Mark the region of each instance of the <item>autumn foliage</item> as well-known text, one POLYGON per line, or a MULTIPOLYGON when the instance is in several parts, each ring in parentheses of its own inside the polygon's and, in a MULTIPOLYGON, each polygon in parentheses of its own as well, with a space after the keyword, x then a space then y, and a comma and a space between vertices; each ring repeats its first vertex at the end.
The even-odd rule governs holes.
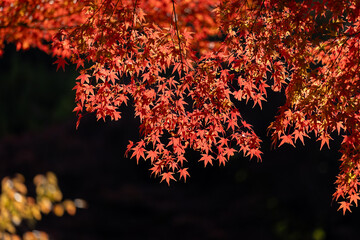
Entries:
MULTIPOLYGON (((68 199, 63 201, 63 195, 59 188, 57 178, 54 173, 49 172, 44 175, 37 175, 34 179, 34 183, 36 187, 36 198, 28 196, 28 190, 25 184, 25 180, 23 176, 19 174, 12 178, 6 177, 1 180, 0 209, 0 239, 6 239, 19 240, 21 239, 15 230, 20 226, 24 229, 25 224, 31 226, 37 221, 41 220, 43 214, 48 214, 51 212, 58 216, 63 216, 65 212, 71 215, 75 215, 77 207, 85 207, 85 201, 78 199, 74 201, 68 199)), ((24 231, 22 239, 25 240, 32 240, 36 239, 41 240, 45 240, 49 239, 48 235, 44 232, 33 230, 35 231, 24 231)))
POLYGON ((189 148, 199 152, 204 166, 216 164, 223 165, 234 155, 240 153, 247 157, 261 160, 260 140, 249 123, 244 120, 237 106, 238 102, 245 101, 261 108, 263 101, 272 101, 266 97, 268 91, 283 92, 286 96, 286 103, 280 108, 275 120, 268 128, 275 146, 286 144, 294 145, 298 141, 304 143, 306 137, 313 137, 320 142, 320 147, 327 146, 334 135, 340 135, 343 139, 340 149, 342 154, 340 172, 336 180, 336 190, 333 196, 344 213, 359 201, 360 152, 360 74, 359 63, 360 3, 354 0, 294 1, 268 0, 177 0, 27 0, 5 0, 0 3, 0 47, 4 47, 5 42, 15 43, 18 49, 37 47, 56 57, 57 68, 65 70, 67 64, 75 64, 79 73, 74 88, 76 92, 76 106, 74 110, 80 119, 87 113, 95 113, 98 119, 121 119, 120 105, 132 105, 140 122, 141 139, 136 142, 130 141, 126 152, 132 158, 145 160, 151 163, 151 174, 168 183, 172 180, 182 179, 186 181, 189 176, 185 153, 189 148))

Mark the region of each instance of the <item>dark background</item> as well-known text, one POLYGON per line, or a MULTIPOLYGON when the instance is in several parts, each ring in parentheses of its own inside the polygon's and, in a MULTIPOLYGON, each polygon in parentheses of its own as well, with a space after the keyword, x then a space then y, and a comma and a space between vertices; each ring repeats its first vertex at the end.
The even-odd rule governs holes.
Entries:
POLYGON ((344 215, 337 211, 338 203, 331 201, 335 187, 334 183, 338 171, 340 155, 337 151, 342 139, 334 137, 329 149, 319 151, 320 143, 307 138, 305 147, 298 143, 296 148, 289 146, 271 149, 270 138, 266 134, 267 127, 274 117, 278 107, 284 102, 283 95, 270 93, 269 102, 263 104, 263 110, 246 105, 239 105, 242 114, 262 139, 263 162, 259 163, 237 155, 225 166, 203 167, 203 163, 198 163, 199 154, 189 153, 189 171, 191 175, 187 182, 173 182, 170 187, 149 176, 149 163, 141 161, 138 166, 135 160, 125 158, 124 154, 128 140, 138 141, 138 119, 134 119, 131 107, 122 109, 122 118, 119 122, 97 121, 91 114, 83 119, 77 131, 75 127, 76 119, 72 110, 74 106, 74 80, 77 76, 72 66, 64 72, 55 70, 54 59, 36 50, 16 52, 14 46, 8 45, 0 62, 0 77, 1 81, 0 96, 0 178, 20 173, 26 177, 29 190, 33 189, 32 178, 37 174, 52 171, 56 173, 65 198, 82 198, 88 202, 88 209, 78 209, 76 216, 66 215, 60 218, 50 214, 36 225, 36 229, 47 232, 53 240, 94 239, 284 239, 355 239, 360 235, 359 220, 359 209, 352 207, 353 213, 344 215))

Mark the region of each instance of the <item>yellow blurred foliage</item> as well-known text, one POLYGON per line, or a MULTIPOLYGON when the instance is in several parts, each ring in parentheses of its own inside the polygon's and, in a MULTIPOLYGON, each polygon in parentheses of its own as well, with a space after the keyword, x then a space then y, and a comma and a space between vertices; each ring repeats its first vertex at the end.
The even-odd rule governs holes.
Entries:
MULTIPOLYGON (((51 212, 60 217, 64 215, 65 211, 70 215, 74 215, 76 212, 76 208, 86 207, 86 202, 80 199, 76 199, 76 203, 71 200, 66 200, 62 202, 63 195, 59 188, 57 178, 55 174, 49 171, 46 175, 39 175, 35 176, 33 181, 36 187, 36 197, 34 198, 26 195, 28 191, 25 185, 25 178, 20 174, 16 174, 14 178, 4 177, 1 182, 2 191, 0 197, 0 240, 22 240, 16 233, 16 227, 20 225, 23 220, 34 222, 42 218, 41 214, 48 214, 51 212)), ((47 240, 49 239, 48 235, 44 232, 34 230, 24 233, 22 239, 25 240, 47 240)))
POLYGON ((23 236, 23 240, 47 240, 49 239, 48 235, 44 232, 40 231, 33 231, 31 232, 26 232, 23 236))
POLYGON ((14 234, 4 233, 0 233, 0 239, 5 240, 21 240, 21 239, 18 235, 14 234))

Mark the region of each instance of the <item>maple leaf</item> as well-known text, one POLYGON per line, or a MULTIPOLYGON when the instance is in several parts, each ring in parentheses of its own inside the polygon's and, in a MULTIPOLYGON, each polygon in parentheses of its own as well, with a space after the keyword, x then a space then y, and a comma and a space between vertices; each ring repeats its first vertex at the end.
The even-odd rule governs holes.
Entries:
POLYGON ((320 149, 320 151, 325 143, 326 143, 329 149, 330 149, 329 144, 329 140, 333 138, 329 137, 331 136, 327 134, 321 134, 321 136, 317 139, 320 140, 321 140, 321 144, 320 149))
POLYGON ((248 124, 246 121, 242 120, 241 119, 242 126, 250 130, 252 127, 252 125, 248 124))
POLYGON ((244 95, 243 96, 243 92, 244 91, 241 90, 233 92, 233 94, 235 98, 236 99, 240 101, 241 101, 244 95))
POLYGON ((291 144, 291 145, 295 147, 295 146, 292 140, 292 136, 290 135, 284 135, 279 138, 282 139, 279 145, 279 147, 285 143, 291 144))
POLYGON ((110 71, 108 77, 113 84, 115 84, 115 82, 118 78, 119 79, 114 71, 110 71))
POLYGON ((356 138, 354 136, 350 136, 346 135, 342 137, 344 138, 343 139, 342 144, 346 144, 350 145, 355 148, 355 144, 356 138))
POLYGON ((221 139, 217 142, 221 145, 219 146, 225 146, 223 145, 228 146, 228 139, 226 138, 222 138, 224 137, 220 138, 221 139))
POLYGON ((349 203, 352 204, 350 203, 355 202, 355 205, 358 206, 358 200, 360 200, 359 194, 355 193, 354 193, 352 194, 351 194, 349 198, 350 198, 350 199, 349 203))
POLYGON ((166 172, 161 174, 162 177, 161 182, 164 180, 166 181, 168 185, 170 185, 170 181, 171 179, 175 181, 176 181, 176 180, 173 175, 173 172, 166 172))
POLYGON ((179 155, 181 156, 177 156, 177 162, 180 163, 181 168, 183 166, 183 162, 188 160, 183 156, 185 155, 179 155))
POLYGON ((219 166, 221 166, 222 163, 224 167, 227 160, 228 159, 221 154, 220 153, 217 157, 217 158, 219 162, 219 166))
POLYGON ((255 148, 251 148, 246 155, 246 156, 250 155, 250 159, 251 159, 255 156, 257 157, 258 161, 261 161, 261 153, 262 153, 259 149, 255 148))
POLYGON ((336 123, 336 128, 338 132, 338 135, 340 135, 341 128, 342 129, 344 129, 343 123, 341 121, 336 123))
POLYGON ((187 170, 189 168, 185 168, 181 169, 177 172, 180 173, 180 179, 183 178, 185 183, 186 181, 187 176, 191 176, 190 175, 187 170))
POLYGON ((306 136, 307 136, 307 135, 300 131, 296 129, 294 132, 294 136, 295 140, 294 140, 296 143, 297 139, 300 139, 303 145, 304 145, 304 138, 302 137, 306 136))
POLYGON ((154 159, 156 159, 158 155, 158 152, 151 150, 150 149, 147 153, 147 158, 150 158, 150 161, 153 162, 154 162, 154 159))
POLYGON ((234 155, 235 151, 235 149, 231 148, 224 148, 224 154, 228 156, 228 158, 229 158, 234 155))
POLYGON ((79 57, 76 61, 77 66, 76 64, 76 71, 80 66, 84 68, 84 60, 80 58, 79 57))
POLYGON ((61 58, 59 58, 52 64, 57 64, 57 66, 56 70, 57 72, 60 67, 64 70, 62 71, 65 71, 65 64, 68 65, 68 64, 65 59, 60 57, 61 58))
POLYGON ((199 161, 204 161, 204 165, 206 168, 206 166, 209 162, 212 166, 212 161, 213 157, 210 155, 206 154, 202 154, 202 156, 199 161))
POLYGON ((134 144, 132 141, 129 141, 129 143, 126 148, 125 155, 127 158, 128 153, 132 148, 134 144))
POLYGON ((340 208, 339 206, 338 211, 341 209, 343 209, 343 214, 344 216, 347 210, 350 212, 351 212, 350 206, 351 206, 350 202, 342 201, 338 203, 340 203, 340 208))
POLYGON ((238 125, 235 119, 231 118, 230 117, 227 121, 228 125, 227 129, 231 128, 234 132, 236 126, 237 128, 238 126, 238 125))
POLYGON ((84 73, 82 74, 78 77, 77 76, 76 80, 80 80, 81 84, 84 84, 84 82, 89 83, 89 79, 90 75, 84 73))
POLYGON ((160 174, 162 170, 161 165, 155 165, 157 164, 153 165, 153 167, 149 169, 151 172, 151 176, 153 173, 155 177, 159 175, 160 174))

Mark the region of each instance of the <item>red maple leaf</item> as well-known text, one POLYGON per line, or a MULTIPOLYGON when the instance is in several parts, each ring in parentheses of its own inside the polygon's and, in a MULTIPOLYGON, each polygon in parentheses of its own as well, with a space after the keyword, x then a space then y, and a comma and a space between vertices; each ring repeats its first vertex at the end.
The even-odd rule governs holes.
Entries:
POLYGON ((329 149, 330 149, 329 144, 329 140, 333 138, 329 137, 331 136, 327 134, 321 134, 321 136, 317 139, 320 140, 321 140, 321 144, 320 149, 320 151, 325 143, 326 143, 329 149))
POLYGON ((358 206, 358 200, 360 200, 359 194, 355 193, 354 193, 349 196, 350 200, 349 203, 352 204, 350 203, 355 202, 355 205, 358 206))
MULTIPOLYGON (((136 146, 131 149, 132 151, 133 149, 133 155, 132 153, 131 158, 135 156, 137 161, 137 165, 141 156, 142 158, 145 159, 146 159, 144 154, 146 150, 145 151, 144 145, 145 147, 145 144, 143 140, 142 140, 138 142, 136 146)), ((130 145, 129 143, 128 147, 130 145)))
POLYGON ((115 84, 115 82, 118 78, 119 80, 118 76, 117 76, 115 71, 110 71, 108 77, 113 84, 115 84))
POLYGON ((132 141, 129 141, 129 143, 126 148, 125 155, 127 157, 128 152, 131 150, 134 144, 132 141))
POLYGON ((155 158, 156 159, 158 155, 158 152, 152 150, 148 150, 150 151, 147 151, 147 157, 145 158, 150 158, 150 161, 153 162, 155 158))
POLYGON ((350 206, 351 206, 350 202, 344 201, 340 201, 342 202, 338 202, 340 203, 340 207, 338 208, 338 212, 341 208, 343 210, 343 214, 344 216, 347 210, 350 212, 351 212, 350 206))
POLYGON ((83 72, 80 76, 75 79, 80 80, 81 84, 82 84, 86 83, 84 82, 89 83, 89 79, 90 75, 86 74, 83 72))
POLYGON ((62 71, 65 71, 65 64, 68 65, 68 64, 64 58, 59 57, 53 64, 57 64, 57 66, 56 70, 57 72, 60 67, 64 70, 62 71))
POLYGON ((307 136, 307 135, 300 131, 296 129, 294 132, 294 136, 295 140, 294 140, 296 143, 297 139, 300 139, 303 145, 304 145, 304 138, 302 137, 306 136, 307 136))
POLYGON ((176 180, 173 175, 173 172, 166 172, 161 174, 162 177, 161 182, 164 180, 166 181, 168 185, 170 185, 170 181, 171 179, 175 181, 176 181, 176 180))
POLYGON ((225 167, 225 164, 227 160, 228 159, 221 154, 220 153, 217 157, 217 158, 219 162, 219 165, 220 167, 222 163, 225 167))
POLYGON ((235 149, 231 148, 224 148, 224 155, 228 155, 226 156, 229 158, 234 155, 235 151, 235 149))
POLYGON ((295 147, 295 146, 292 140, 293 137, 290 135, 284 135, 279 138, 282 139, 279 145, 279 147, 285 143, 291 144, 291 145, 295 147))
POLYGON ((212 166, 212 161, 213 157, 210 155, 206 154, 202 154, 202 156, 199 161, 204 161, 204 165, 206 168, 206 166, 209 162, 212 166))
POLYGON ((179 176, 180 179, 183 178, 185 183, 186 181, 187 176, 191 176, 190 175, 187 170, 189 168, 182 168, 184 169, 180 169, 178 172, 180 173, 180 178, 179 176))

